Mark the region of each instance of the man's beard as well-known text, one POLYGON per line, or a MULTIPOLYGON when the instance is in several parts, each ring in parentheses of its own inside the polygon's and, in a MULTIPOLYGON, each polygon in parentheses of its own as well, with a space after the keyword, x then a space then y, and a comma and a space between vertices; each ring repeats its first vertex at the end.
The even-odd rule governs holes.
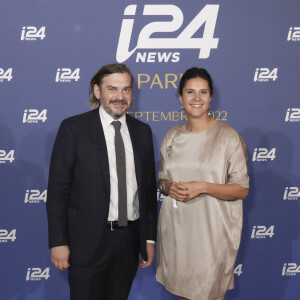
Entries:
POLYGON ((122 104, 127 106, 127 108, 124 112, 120 113, 117 113, 111 110, 109 106, 105 104, 105 102, 100 99, 100 103, 105 111, 115 119, 118 119, 122 117, 132 105, 132 101, 130 106, 128 106, 128 102, 126 100, 122 99, 117 99, 111 100, 110 99, 109 104, 122 103, 122 104))

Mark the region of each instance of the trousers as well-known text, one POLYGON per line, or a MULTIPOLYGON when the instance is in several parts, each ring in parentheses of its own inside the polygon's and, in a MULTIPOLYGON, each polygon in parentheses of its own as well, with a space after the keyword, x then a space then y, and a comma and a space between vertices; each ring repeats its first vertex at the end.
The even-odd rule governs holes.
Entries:
POLYGON ((91 266, 84 267, 70 266, 68 276, 70 288, 70 300, 124 300, 128 298, 130 292, 131 286, 137 271, 139 259, 139 238, 138 221, 136 221, 125 227, 118 228, 114 230, 106 229, 103 243, 105 243, 107 251, 97 254, 97 257, 91 266))

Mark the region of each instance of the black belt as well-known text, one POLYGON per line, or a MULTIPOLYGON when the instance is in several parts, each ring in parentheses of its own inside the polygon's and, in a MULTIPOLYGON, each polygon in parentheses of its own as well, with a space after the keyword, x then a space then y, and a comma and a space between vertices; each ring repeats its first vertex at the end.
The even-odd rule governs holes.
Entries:
POLYGON ((106 227, 111 230, 119 229, 124 228, 137 222, 138 220, 139 219, 132 221, 129 220, 127 221, 128 225, 126 226, 119 226, 118 221, 106 221, 106 227))

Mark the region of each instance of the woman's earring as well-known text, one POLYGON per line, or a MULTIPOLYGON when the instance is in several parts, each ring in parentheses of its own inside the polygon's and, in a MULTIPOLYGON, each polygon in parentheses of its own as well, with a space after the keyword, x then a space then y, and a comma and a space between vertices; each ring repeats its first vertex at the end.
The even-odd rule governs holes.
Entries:
POLYGON ((211 103, 210 103, 208 112, 208 116, 211 118, 213 118, 213 114, 211 108, 211 103))
POLYGON ((178 113, 180 117, 180 121, 182 121, 185 116, 185 112, 183 103, 180 102, 180 108, 181 108, 178 112, 178 113))

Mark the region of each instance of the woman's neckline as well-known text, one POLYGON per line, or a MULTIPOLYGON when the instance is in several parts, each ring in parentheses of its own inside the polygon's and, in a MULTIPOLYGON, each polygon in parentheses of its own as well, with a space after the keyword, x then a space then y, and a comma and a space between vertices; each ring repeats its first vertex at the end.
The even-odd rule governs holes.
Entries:
POLYGON ((198 134, 206 132, 211 128, 215 126, 214 125, 218 123, 218 122, 216 119, 209 127, 201 131, 198 131, 194 132, 190 131, 186 128, 186 124, 188 123, 183 124, 183 127, 184 131, 192 134, 198 134))

